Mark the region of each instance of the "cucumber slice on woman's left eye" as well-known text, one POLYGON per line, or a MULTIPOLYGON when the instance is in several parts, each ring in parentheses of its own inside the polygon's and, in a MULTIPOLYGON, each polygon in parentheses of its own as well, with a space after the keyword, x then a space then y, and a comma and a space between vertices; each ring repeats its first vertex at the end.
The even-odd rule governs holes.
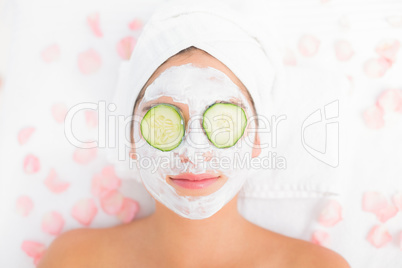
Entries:
POLYGON ((243 109, 235 104, 227 103, 216 103, 211 106, 204 112, 203 119, 203 127, 206 133, 209 140, 218 148, 226 148, 231 147, 236 144, 243 134, 245 130, 247 123, 247 118, 245 113, 243 109))
POLYGON ((184 127, 182 118, 178 111, 173 106, 166 104, 158 104, 147 111, 140 124, 141 130, 142 135, 147 142, 152 146, 162 151, 168 151, 172 150, 178 146, 181 142, 184 135, 184 127))

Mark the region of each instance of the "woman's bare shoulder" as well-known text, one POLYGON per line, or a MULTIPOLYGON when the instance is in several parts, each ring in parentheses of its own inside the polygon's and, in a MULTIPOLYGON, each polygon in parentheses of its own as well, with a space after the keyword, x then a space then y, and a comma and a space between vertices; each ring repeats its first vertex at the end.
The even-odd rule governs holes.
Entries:
POLYGON ((350 266, 346 260, 342 256, 336 252, 328 248, 305 241, 302 242, 303 247, 300 247, 299 251, 296 251, 297 257, 295 260, 298 265, 294 267, 309 267, 313 268, 317 267, 336 268, 350 268, 350 266))
POLYGON ((135 236, 136 234, 130 230, 135 230, 136 221, 129 224, 124 224, 112 227, 104 228, 82 228, 70 230, 59 235, 50 245, 43 255, 41 260, 38 265, 38 268, 56 267, 61 268, 67 267, 69 268, 92 267, 102 268, 111 267, 106 264, 110 261, 114 262, 116 255, 121 253, 127 247, 126 243, 135 240, 130 235, 135 236), (129 227, 130 231, 127 230, 129 227))
POLYGON ((324 267, 329 268, 351 268, 347 262, 341 255, 330 249, 324 247, 301 239, 293 238, 258 226, 255 228, 255 232, 253 236, 256 241, 257 256, 251 255, 254 258, 258 258, 259 267, 272 267, 291 268, 295 267, 318 268, 324 267))
POLYGON ((288 257, 283 259, 285 259, 285 265, 282 267, 302 267, 317 268, 321 267, 332 268, 350 268, 350 266, 346 260, 342 256, 336 252, 330 249, 304 240, 283 236, 284 241, 283 245, 284 251, 288 252, 284 256, 288 257))
POLYGON ((97 243, 101 237, 99 237, 99 230, 86 228, 82 228, 78 229, 70 230, 59 235, 49 246, 42 257, 38 265, 38 268, 58 267, 62 268, 67 267, 85 267, 91 259, 90 256, 92 256, 95 251, 99 250, 99 243, 97 243))

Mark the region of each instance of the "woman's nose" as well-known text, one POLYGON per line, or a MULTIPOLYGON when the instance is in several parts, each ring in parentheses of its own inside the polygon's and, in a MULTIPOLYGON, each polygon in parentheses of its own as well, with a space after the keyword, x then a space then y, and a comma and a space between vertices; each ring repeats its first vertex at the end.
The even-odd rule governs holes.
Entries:
POLYGON ((201 161, 210 161, 212 152, 211 151, 210 144, 208 139, 202 127, 202 119, 193 119, 188 123, 187 127, 182 145, 179 154, 182 162, 191 162, 194 164, 201 161))

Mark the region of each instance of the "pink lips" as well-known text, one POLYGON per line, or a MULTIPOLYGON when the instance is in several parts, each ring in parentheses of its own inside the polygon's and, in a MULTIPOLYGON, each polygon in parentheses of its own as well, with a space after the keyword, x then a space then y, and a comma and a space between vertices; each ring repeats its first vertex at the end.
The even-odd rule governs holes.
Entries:
POLYGON ((186 173, 182 173, 182 174, 174 176, 170 176, 170 179, 176 184, 184 188, 191 189, 201 189, 205 188, 209 186, 218 180, 220 176, 218 175, 213 175, 205 173, 201 174, 186 173))

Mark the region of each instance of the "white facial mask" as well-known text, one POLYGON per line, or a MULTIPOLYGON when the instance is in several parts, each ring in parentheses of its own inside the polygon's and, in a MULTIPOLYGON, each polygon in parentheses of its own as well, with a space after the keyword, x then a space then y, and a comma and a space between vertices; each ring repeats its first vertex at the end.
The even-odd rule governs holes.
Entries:
POLYGON ((188 105, 189 111, 189 121, 185 126, 185 133, 182 141, 179 146, 172 150, 166 152, 159 150, 144 142, 144 138, 140 136, 140 122, 135 121, 133 134, 136 149, 137 161, 141 162, 141 158, 147 158, 156 165, 149 168, 143 168, 139 164, 139 171, 141 179, 144 185, 154 198, 176 213, 183 217, 191 219, 202 219, 210 217, 218 211, 238 193, 246 180, 251 174, 250 161, 252 153, 252 146, 255 136, 255 131, 247 131, 248 125, 242 137, 232 147, 220 149, 214 146, 208 139, 201 127, 202 116, 206 109, 217 101, 224 101, 229 102, 235 99, 242 103, 251 129, 255 129, 255 120, 250 120, 252 113, 252 108, 238 86, 233 83, 230 78, 220 71, 211 67, 205 68, 199 68, 190 63, 185 65, 171 67, 166 70, 146 89, 144 97, 138 105, 138 112, 143 116, 146 111, 141 113, 147 102, 154 100, 162 96, 172 97, 173 101, 188 105), (229 179, 218 191, 206 196, 179 196, 175 188, 166 182, 166 177, 189 172, 197 174, 216 172, 221 172, 229 179), (208 158, 200 157, 205 153, 218 160, 213 162, 208 158), (180 162, 181 156, 187 157, 189 161, 184 163, 180 162), (222 158, 226 158, 223 164, 222 158))

